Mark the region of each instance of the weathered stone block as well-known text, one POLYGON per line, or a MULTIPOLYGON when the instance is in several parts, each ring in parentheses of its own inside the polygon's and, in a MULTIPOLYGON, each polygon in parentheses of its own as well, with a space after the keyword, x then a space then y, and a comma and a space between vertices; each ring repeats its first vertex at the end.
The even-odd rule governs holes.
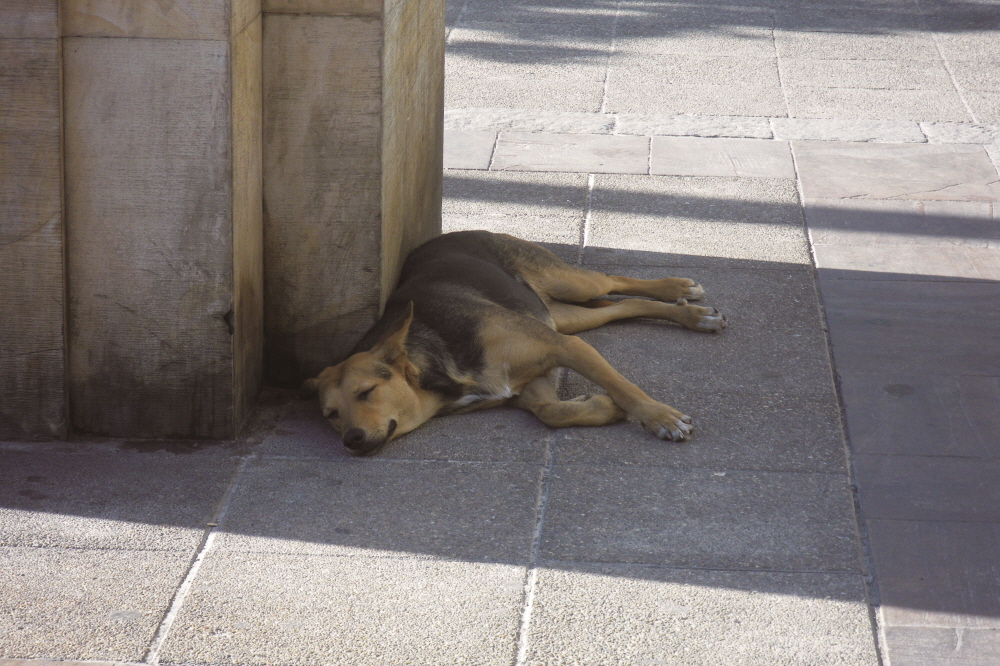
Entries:
POLYGON ((318 3, 265 3, 265 8, 280 5, 290 13, 265 14, 264 67, 264 194, 265 216, 265 328, 267 376, 276 383, 292 385, 343 357, 377 317, 381 305, 394 286, 403 257, 416 245, 440 232, 441 163, 443 115, 443 2, 436 0, 403 3, 387 2, 379 15, 295 14, 318 3))
MULTIPOLYGON (((69 390, 73 426, 83 432, 130 437, 233 437, 245 418, 260 382, 262 334, 262 262, 260 120, 260 64, 261 22, 259 16, 229 40, 227 28, 212 34, 223 39, 172 39, 67 37, 64 41, 65 156, 68 287, 69 390)), ((117 15, 124 34, 174 30, 174 15, 154 16, 122 10, 117 15)), ((114 13, 116 6, 94 2, 77 4, 114 13)), ((217 11, 222 2, 199 6, 199 12, 217 11)), ((199 31, 213 22, 197 20, 199 31)))
MULTIPOLYGON (((65 434, 64 360, 63 325, 64 292, 59 75, 59 45, 57 39, 0 39, 0 98, 4 101, 0 118, 0 296, 0 438, 53 437, 65 434)), ((42 23, 48 12, 25 12, 20 22, 12 21, 22 34, 30 34, 42 23)), ((11 9, 6 5, 0 12, 0 26, 11 9)))

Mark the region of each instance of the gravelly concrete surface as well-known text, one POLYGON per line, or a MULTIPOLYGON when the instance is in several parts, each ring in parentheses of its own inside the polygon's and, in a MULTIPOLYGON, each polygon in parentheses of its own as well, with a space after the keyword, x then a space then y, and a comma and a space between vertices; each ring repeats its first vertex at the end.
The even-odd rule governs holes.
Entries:
MULTIPOLYGON (((268 391, 255 429, 241 442, 0 442, 0 547, 0 666, 41 666, 53 660, 187 664, 792 664, 993 665, 1000 659, 1000 540, 995 509, 1000 383, 995 364, 1000 271, 1000 147, 1000 5, 986 0, 809 1, 801 0, 458 0, 448 5, 444 229, 498 230, 544 244, 570 263, 634 277, 688 276, 707 287, 707 304, 725 311, 731 327, 720 335, 699 334, 659 322, 621 322, 581 335, 650 394, 694 416, 696 433, 688 444, 661 443, 630 421, 603 428, 548 429, 526 413, 508 408, 434 420, 369 460, 351 460, 312 404, 268 391)), ((600 389, 567 372, 559 386, 566 398, 600 389)))

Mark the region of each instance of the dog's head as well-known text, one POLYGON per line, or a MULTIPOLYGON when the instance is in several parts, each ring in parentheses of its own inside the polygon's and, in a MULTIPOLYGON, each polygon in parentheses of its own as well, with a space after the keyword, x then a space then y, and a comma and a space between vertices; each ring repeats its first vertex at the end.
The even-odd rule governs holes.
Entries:
POLYGON ((413 306, 411 302, 405 313, 370 351, 357 353, 335 366, 325 368, 317 377, 306 380, 300 391, 302 398, 318 394, 322 413, 341 434, 345 448, 355 455, 365 455, 373 453, 393 438, 414 429, 429 418, 426 392, 418 388, 419 372, 409 359, 404 345, 413 317, 413 306))

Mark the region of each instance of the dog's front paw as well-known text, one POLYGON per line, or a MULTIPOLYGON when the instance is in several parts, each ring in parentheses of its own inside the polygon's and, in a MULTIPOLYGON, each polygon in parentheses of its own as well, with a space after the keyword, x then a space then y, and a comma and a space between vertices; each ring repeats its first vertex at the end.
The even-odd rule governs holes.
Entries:
POLYGON ((693 430, 692 420, 690 416, 685 415, 673 408, 662 404, 656 404, 646 409, 643 414, 639 416, 639 420, 646 429, 658 438, 665 440, 679 442, 687 440, 690 436, 693 430))

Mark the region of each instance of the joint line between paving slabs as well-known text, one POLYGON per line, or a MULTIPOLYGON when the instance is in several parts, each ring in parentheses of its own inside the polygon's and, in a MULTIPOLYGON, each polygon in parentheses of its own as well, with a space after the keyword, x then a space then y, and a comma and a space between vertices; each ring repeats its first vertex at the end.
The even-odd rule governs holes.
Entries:
MULTIPOLYGON (((529 558, 528 570, 525 578, 523 606, 517 641, 517 650, 514 665, 522 666, 526 663, 535 594, 537 583, 538 559, 545 516, 549 496, 551 477, 554 460, 554 453, 551 432, 546 438, 545 461, 541 477, 538 499, 536 505, 536 519, 529 558)), ((565 373, 565 369, 558 369, 554 381, 557 393, 561 388, 565 373)))
POLYGON ((255 455, 251 454, 243 459, 235 472, 229 485, 220 501, 219 506, 199 547, 183 580, 174 595, 168 611, 161 622, 143 660, 144 665, 159 666, 159 653, 200 569, 205 558, 210 551, 221 523, 224 519, 232 501, 235 489, 242 478, 246 468, 255 455))
POLYGON ((598 113, 603 114, 607 112, 608 89, 612 59, 615 52, 617 35, 617 29, 621 12, 621 0, 616 1, 615 15, 612 26, 611 40, 606 65, 603 85, 601 105, 598 113))
MULTIPOLYGON (((942 48, 936 32, 931 30, 929 32, 936 49, 949 76, 951 82, 961 101, 973 123, 978 123, 979 121, 975 113, 968 102, 964 93, 959 85, 951 65, 942 48)), ((916 4, 923 15, 923 8, 918 0, 916 4)), ((918 124, 922 132, 926 135, 923 127, 918 124)))
POLYGON ((793 143, 789 140, 789 148, 796 180, 796 185, 803 217, 803 224, 809 251, 814 287, 822 321, 828 359, 831 367, 833 386, 837 401, 840 426, 844 439, 844 452, 856 529, 856 536, 861 553, 862 565, 864 571, 869 621, 877 659, 880 666, 887 664, 884 649, 887 644, 881 614, 880 596, 874 572, 874 563, 869 541, 869 537, 861 509, 856 476, 851 453, 843 396, 833 354, 830 329, 822 293, 819 288, 818 266, 810 228, 805 216, 803 187, 793 143))
POLYGON ((588 174, 587 193, 585 207, 585 211, 580 234, 580 245, 577 260, 577 264, 583 266, 585 251, 589 243, 589 239, 591 222, 593 194, 595 182, 595 174, 588 174))

